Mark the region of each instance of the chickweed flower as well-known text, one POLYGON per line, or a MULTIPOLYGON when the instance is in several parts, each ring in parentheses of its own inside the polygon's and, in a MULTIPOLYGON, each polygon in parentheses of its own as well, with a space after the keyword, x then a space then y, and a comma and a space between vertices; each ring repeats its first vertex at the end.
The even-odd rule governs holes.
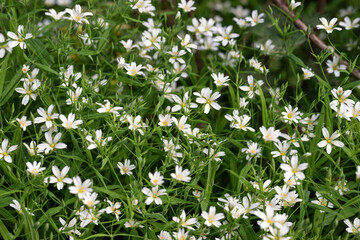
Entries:
POLYGON ((191 225, 197 224, 198 223, 196 219, 197 218, 191 218, 187 219, 186 216, 185 210, 182 210, 182 212, 179 217, 174 217, 172 218, 173 220, 174 221, 181 225, 181 227, 188 228, 186 229, 194 230, 194 229, 191 225))
POLYGON ((323 136, 326 139, 321 141, 317 144, 319 148, 323 148, 326 147, 326 150, 328 154, 330 154, 332 150, 332 147, 333 145, 339 147, 344 147, 344 143, 340 142, 342 141, 334 140, 339 137, 340 137, 340 133, 336 131, 330 136, 329 132, 324 126, 322 129, 323 136))
POLYGON ((98 109, 97 108, 97 112, 102 113, 112 113, 116 115, 117 116, 119 116, 120 115, 118 111, 124 109, 121 107, 114 107, 113 104, 110 104, 109 100, 105 100, 104 99, 105 103, 104 105, 100 103, 95 103, 100 106, 102 107, 98 109))
POLYGON ((66 184, 70 184, 74 181, 70 178, 66 177, 68 172, 70 169, 70 167, 66 166, 60 171, 58 167, 56 166, 52 166, 52 168, 53 176, 48 177, 44 179, 44 182, 55 183, 56 183, 57 189, 59 190, 63 189, 65 183, 66 184))
POLYGON ((7 32, 8 38, 9 36, 12 40, 7 44, 11 48, 17 47, 15 46, 19 45, 21 49, 26 49, 27 44, 26 46, 25 40, 32 38, 32 34, 30 33, 24 33, 24 27, 23 25, 19 25, 17 31, 17 35, 11 31, 7 32))
POLYGON ((84 122, 81 120, 75 120, 75 114, 71 113, 70 113, 68 117, 66 119, 66 116, 62 115, 59 117, 62 122, 62 126, 67 129, 77 129, 79 125, 80 125, 84 122))
POLYGON ((258 12, 259 11, 256 10, 252 11, 251 16, 252 17, 246 17, 246 21, 250 23, 249 24, 253 27, 260 23, 263 23, 264 21, 263 16, 264 18, 264 13, 258 14, 258 12))
POLYGON ((355 234, 360 233, 360 220, 359 218, 355 218, 353 223, 351 223, 349 219, 345 219, 344 222, 347 226, 346 230, 347 232, 355 234))
POLYGON ((192 0, 186 1, 188 0, 181 0, 179 4, 178 2, 178 8, 180 8, 184 10, 184 12, 188 12, 195 11, 196 9, 196 7, 194 7, 195 2, 192 0))
POLYGON ((92 192, 93 190, 91 187, 90 189, 91 183, 90 179, 88 179, 83 182, 81 180, 79 176, 77 176, 73 178, 73 182, 74 186, 70 186, 69 189, 70 193, 78 195, 79 200, 80 199, 84 199, 85 195, 92 192))
POLYGON ((49 9, 49 12, 46 12, 45 15, 52 17, 55 21, 59 21, 59 20, 63 19, 64 14, 66 13, 65 11, 61 11, 58 13, 53 9, 49 9))
POLYGON ((291 165, 283 163, 279 167, 285 171, 284 176, 285 178, 289 178, 293 176, 297 179, 302 180, 306 179, 305 178, 305 174, 301 171, 303 171, 308 167, 308 163, 306 163, 298 164, 298 157, 297 155, 293 155, 291 158, 291 165))
POLYGON ((37 111, 38 113, 41 117, 37 117, 34 119, 34 123, 36 124, 45 122, 46 126, 46 127, 50 128, 54 125, 53 124, 52 120, 57 119, 59 115, 60 114, 54 113, 53 114, 53 110, 55 106, 52 104, 51 104, 48 109, 47 111, 40 107, 37 111))
POLYGON ((223 86, 227 86, 229 85, 225 82, 231 81, 230 80, 228 76, 224 76, 224 74, 222 73, 217 73, 219 74, 212 73, 211 76, 213 78, 214 82, 217 87, 223 86))
POLYGON ((131 164, 130 161, 131 160, 125 159, 124 163, 118 162, 118 164, 117 165, 120 170, 120 173, 123 175, 127 174, 128 176, 132 175, 132 170, 136 169, 135 168, 135 165, 131 164))
POLYGON ((161 197, 160 199, 159 196, 166 195, 166 189, 158 189, 159 186, 157 185, 151 189, 144 187, 142 190, 143 193, 148 196, 148 197, 145 202, 146 205, 150 205, 153 202, 155 202, 156 205, 161 205, 162 203, 161 197))
POLYGON ((70 17, 66 18, 80 24, 85 24, 83 23, 89 24, 89 21, 83 17, 89 16, 93 16, 94 15, 90 12, 86 12, 82 13, 82 11, 81 6, 77 4, 74 9, 70 9, 68 8, 64 11, 69 14, 70 14, 70 17))
POLYGON ((213 205, 211 208, 210 206, 209 212, 203 211, 201 215, 205 220, 205 225, 207 225, 209 227, 213 225, 218 228, 221 226, 221 222, 219 220, 226 218, 224 217, 226 216, 222 213, 216 213, 216 209, 213 205))
POLYGON ((214 92, 216 93, 212 94, 212 90, 209 89, 211 88, 203 88, 201 91, 201 93, 195 92, 194 95, 199 97, 196 100, 196 102, 201 104, 205 104, 204 113, 207 114, 208 114, 210 110, 210 106, 214 108, 216 110, 220 110, 221 107, 215 100, 219 98, 222 95, 218 93, 220 92, 214 92))
POLYGON ((24 130, 22 131, 26 131, 27 126, 31 125, 32 122, 27 120, 27 118, 28 117, 25 116, 21 117, 21 119, 17 118, 16 119, 20 125, 20 127, 24 130))
POLYGON ((280 130, 277 130, 273 127, 269 127, 271 128, 265 129, 267 128, 263 126, 261 127, 260 128, 260 132, 262 133, 264 141, 278 141, 278 138, 281 134, 280 130))
POLYGON ((254 80, 253 76, 252 75, 248 75, 247 78, 248 86, 240 86, 239 88, 243 91, 248 92, 248 95, 251 100, 254 96, 254 94, 260 95, 259 94, 259 90, 254 88, 258 87, 257 86, 258 83, 259 87, 265 83, 261 80, 258 80, 257 83, 254 80))
POLYGON ((7 162, 10 163, 12 162, 12 156, 11 158, 10 153, 16 150, 18 146, 16 145, 15 145, 8 147, 9 140, 8 139, 4 139, 2 142, 2 144, 0 150, 0 160, 3 159, 7 162))
POLYGON ((188 169, 184 169, 183 171, 182 167, 177 165, 175 168, 175 173, 171 173, 171 177, 179 181, 188 182, 190 182, 191 178, 190 176, 189 178, 190 172, 188 169))
POLYGON ((350 30, 354 28, 358 28, 360 26, 359 21, 360 23, 360 18, 355 18, 352 22, 350 18, 346 16, 344 19, 344 21, 340 21, 339 25, 343 27, 347 30, 350 30))
POLYGON ((332 18, 329 23, 328 20, 322 17, 321 19, 320 17, 320 20, 322 24, 320 25, 316 25, 317 29, 323 29, 327 31, 327 33, 332 33, 333 30, 336 30, 341 31, 341 28, 337 27, 335 27, 336 21, 337 23, 337 18, 332 18))
POLYGON ((141 71, 144 67, 140 64, 141 65, 137 65, 135 62, 131 62, 131 64, 126 64, 125 67, 126 71, 127 69, 127 74, 133 77, 134 76, 139 75, 143 75, 145 74, 141 71))
MULTIPOLYGON (((18 213, 19 214, 23 215, 24 214, 23 209, 20 204, 16 199, 13 199, 12 203, 9 204, 9 206, 15 209, 18 213)), ((29 211, 32 211, 28 208, 24 207, 24 211, 25 210, 27 211, 29 215, 34 216, 34 214, 29 211)))
POLYGON ((301 118, 301 115, 302 117, 303 113, 299 112, 297 107, 293 109, 291 105, 287 106, 289 107, 285 107, 285 112, 282 112, 283 118, 285 123, 290 122, 298 123, 301 118))
POLYGON ((61 133, 57 133, 54 137, 53 139, 52 134, 52 132, 48 131, 50 132, 46 132, 45 135, 46 142, 39 144, 38 147, 39 151, 44 153, 47 154, 51 151, 53 151, 57 149, 64 149, 68 146, 67 145, 63 143, 59 143, 59 141, 62 135, 61 133))
POLYGON ((33 176, 37 176, 38 174, 46 169, 45 167, 41 167, 41 162, 34 161, 33 163, 28 162, 26 163, 27 169, 27 171, 33 175, 33 176))
POLYGON ((328 73, 334 73, 335 77, 339 77, 340 75, 340 71, 338 70, 345 70, 346 68, 346 66, 342 64, 339 65, 339 60, 340 60, 338 56, 334 56, 333 59, 334 60, 328 60, 327 59, 326 64, 328 67, 327 69, 328 73))

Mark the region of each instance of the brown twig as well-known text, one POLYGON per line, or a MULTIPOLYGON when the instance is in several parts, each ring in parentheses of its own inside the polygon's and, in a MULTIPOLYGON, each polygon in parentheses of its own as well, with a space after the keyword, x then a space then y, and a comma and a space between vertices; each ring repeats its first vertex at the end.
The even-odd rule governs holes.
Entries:
MULTIPOLYGON (((289 7, 280 0, 271 0, 273 4, 274 4, 285 12, 287 13, 287 17, 291 20, 292 20, 295 26, 306 34, 307 34, 308 30, 308 27, 299 19, 298 19, 294 21, 295 15, 294 13, 289 10, 289 7)), ((310 33, 309 38, 312 43, 322 50, 326 50, 329 46, 324 43, 320 38, 313 33, 310 33)), ((358 79, 360 79, 360 72, 356 69, 355 69, 350 73, 358 79)), ((341 63, 347 66, 347 69, 349 69, 349 63, 343 59, 342 58, 341 63)), ((339 57, 338 53, 334 53, 335 55, 339 57)))

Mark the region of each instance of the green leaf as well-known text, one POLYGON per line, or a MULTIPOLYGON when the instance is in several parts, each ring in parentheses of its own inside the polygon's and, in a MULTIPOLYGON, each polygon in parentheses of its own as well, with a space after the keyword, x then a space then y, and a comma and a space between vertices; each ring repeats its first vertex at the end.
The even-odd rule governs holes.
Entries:
POLYGON ((6 75, 8 62, 10 54, 7 54, 6 58, 5 58, 1 64, 0 75, 0 97, 1 99, 4 84, 5 82, 5 77, 6 75))
POLYGON ((0 106, 4 105, 9 99, 12 95, 15 89, 17 84, 19 83, 19 79, 21 78, 22 74, 23 74, 21 69, 20 68, 10 81, 11 82, 7 83, 7 86, 3 92, 3 93, 0 99, 0 106))
POLYGON ((293 54, 289 54, 288 57, 291 59, 297 64, 304 68, 306 68, 306 65, 304 64, 302 60, 293 54))
POLYGON ((8 231, 8 230, 2 221, 0 219, 0 233, 4 240, 11 240, 16 238, 8 231))

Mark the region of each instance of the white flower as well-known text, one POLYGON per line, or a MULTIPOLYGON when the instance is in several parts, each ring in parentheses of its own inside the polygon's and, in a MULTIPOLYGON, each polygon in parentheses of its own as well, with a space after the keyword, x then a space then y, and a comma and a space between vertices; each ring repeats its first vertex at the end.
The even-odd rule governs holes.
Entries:
POLYGON ((161 176, 161 173, 157 171, 156 170, 154 174, 153 174, 150 172, 149 171, 149 176, 151 184, 155 185, 154 186, 158 185, 162 185, 164 182, 163 178, 165 177, 161 176))
POLYGON ((12 53, 12 48, 8 46, 10 45, 7 43, 6 43, 4 35, 1 32, 0 35, 0 58, 3 58, 5 55, 6 51, 10 53, 12 53))
POLYGON ((40 87, 40 83, 35 82, 34 84, 30 84, 29 82, 24 82, 22 88, 16 88, 15 91, 21 94, 23 94, 23 98, 22 103, 23 105, 27 105, 30 99, 30 97, 35 101, 37 97, 38 93, 37 95, 36 89, 40 87))
POLYGON ((137 221, 133 219, 130 219, 124 224, 125 228, 133 228, 138 227, 142 228, 145 226, 141 225, 139 225, 141 224, 137 221))
POLYGON ((179 2, 178 4, 178 8, 180 8, 184 10, 184 12, 188 12, 195 11, 196 9, 196 7, 192 6, 196 3, 192 0, 188 0, 190 1, 185 0, 181 0, 180 4, 179 2))
POLYGON ((90 208, 94 207, 94 206, 100 202, 101 201, 97 200, 96 199, 98 195, 97 193, 91 193, 87 192, 84 196, 84 198, 82 200, 83 204, 84 204, 90 208))
POLYGON ((92 136, 88 135, 86 136, 86 140, 90 143, 88 147, 89 151, 90 150, 94 149, 98 147, 105 146, 107 143, 108 142, 112 140, 112 137, 110 137, 104 138, 102 135, 102 130, 100 129, 98 130, 96 130, 95 135, 96 133, 96 137, 93 141, 92 136))
POLYGON ((339 108, 344 108, 344 109, 353 108, 353 107, 355 103, 353 100, 349 98, 352 93, 352 91, 350 90, 346 90, 344 91, 342 87, 338 87, 337 89, 332 89, 331 93, 332 93, 336 100, 334 100, 330 102, 330 106, 334 111, 338 112, 339 108), (340 104, 340 107, 339 106, 340 104))
POLYGON ((116 59, 118 64, 117 67, 119 69, 123 68, 126 64, 125 59, 123 57, 119 57, 117 58, 116 59))
POLYGON ((91 183, 90 179, 88 179, 83 182, 81 180, 79 176, 77 176, 73 178, 73 182, 74 186, 70 186, 69 189, 70 193, 75 194, 77 194, 79 199, 83 199, 87 193, 90 193, 94 191, 92 190, 94 189, 90 188, 91 183))
POLYGON ((174 219, 172 220, 178 223, 183 227, 191 230, 195 230, 194 229, 191 225, 197 224, 198 223, 196 219, 197 218, 191 218, 187 219, 186 216, 185 210, 182 210, 182 212, 180 216, 179 217, 175 217, 171 218, 174 219))
POLYGON ((346 229, 347 232, 355 234, 360 233, 360 219, 355 217, 353 225, 348 219, 343 220, 345 221, 343 222, 349 227, 347 228, 346 229))
POLYGON ((356 175, 356 180, 360 179, 360 166, 357 166, 357 169, 355 173, 356 175))
POLYGON ((106 208, 105 210, 107 214, 114 213, 117 220, 118 221, 119 221, 119 217, 120 213, 121 213, 119 209, 121 205, 121 203, 119 202, 111 202, 111 201, 107 199, 106 201, 111 205, 107 207, 106 208))
POLYGON ((70 14, 70 17, 66 18, 80 24, 85 24, 83 23, 89 24, 89 21, 83 17, 89 16, 93 16, 94 15, 90 12, 88 12, 82 13, 82 11, 81 6, 77 4, 74 9, 70 9, 68 8, 64 11, 69 14, 70 14))
POLYGON ((190 176, 189 178, 190 173, 191 172, 187 169, 182 170, 182 167, 177 165, 175 168, 175 173, 171 173, 171 177, 179 181, 190 182, 191 178, 190 176))
POLYGON ((260 43, 255 44, 255 47, 260 49, 265 55, 269 55, 271 51, 275 48, 275 45, 273 45, 271 40, 270 39, 266 41, 265 44, 258 44, 260 43))
POLYGON ((14 33, 10 31, 7 32, 8 38, 9 36, 12 40, 8 42, 8 46, 11 48, 13 48, 17 46, 19 44, 21 49, 26 49, 26 45, 25 40, 31 38, 32 38, 32 34, 30 33, 25 34, 24 31, 24 27, 23 25, 19 25, 17 30, 18 32, 17 36, 15 33, 14 33))
POLYGON ((132 170, 135 169, 135 165, 134 165, 129 162, 131 161, 127 159, 126 158, 124 163, 118 162, 118 164, 117 165, 120 170, 120 171, 122 175, 126 174, 130 176, 131 174, 132 176, 132 170))
POLYGON ((347 181, 345 180, 341 181, 340 179, 337 183, 337 185, 333 188, 338 191, 339 191, 339 194, 342 195, 343 195, 345 191, 349 191, 349 188, 347 186, 347 181))
POLYGON ((142 135, 144 135, 144 133, 142 129, 140 128, 144 128, 148 126, 146 124, 141 122, 141 116, 139 115, 134 118, 133 116, 127 116, 127 120, 129 124, 130 124, 128 128, 131 130, 137 131, 136 130, 142 135))
POLYGON ((282 112, 283 118, 285 123, 290 122, 298 123, 301 118, 301 115, 302 117, 303 113, 299 112, 297 107, 293 109, 291 105, 287 106, 289 107, 285 107, 285 112, 282 112))
POLYGON ((135 62, 131 62, 131 64, 126 64, 125 67, 126 71, 127 69, 127 74, 131 76, 140 75, 144 75, 144 73, 140 70, 144 68, 141 64, 137 66, 135 62))
POLYGON ((276 143, 275 141, 275 146, 277 147, 278 151, 272 151, 271 153, 274 158, 281 156, 284 162, 288 160, 288 155, 287 157, 288 150, 290 147, 290 143, 286 141, 280 142, 281 141, 277 141, 276 143))
POLYGON ((181 116, 180 120, 177 120, 174 116, 172 119, 173 121, 180 131, 187 132, 190 128, 191 127, 190 124, 186 124, 187 118, 186 116, 181 116))
POLYGON ((80 125, 84 122, 81 120, 75 120, 75 114, 71 113, 67 116, 69 117, 67 119, 66 116, 62 115, 59 117, 62 122, 62 126, 67 129, 77 129, 79 124, 80 125))
POLYGON ((137 46, 135 43, 133 46, 133 40, 129 39, 129 40, 125 42, 126 41, 122 40, 119 42, 123 45, 127 52, 128 52, 133 48, 137 47, 137 46))
POLYGON ((189 92, 185 92, 184 96, 182 99, 173 93, 172 98, 177 104, 178 105, 173 106, 171 110, 173 112, 179 111, 180 109, 184 109, 185 112, 189 112, 190 108, 196 108, 198 105, 194 103, 191 103, 191 99, 189 99, 189 92))
POLYGON ((314 76, 314 74, 311 69, 312 68, 305 68, 301 67, 302 70, 304 74, 304 79, 309 79, 314 76))
POLYGON ((53 166, 52 168, 53 176, 51 176, 48 178, 44 179, 45 182, 54 183, 56 183, 57 187, 58 191, 59 190, 63 189, 64 184, 70 184, 72 183, 72 179, 67 177, 66 176, 68 172, 70 169, 70 167, 66 166, 60 171, 58 167, 57 166, 53 166))
POLYGON ((252 27, 256 26, 257 24, 262 23, 264 22, 263 15, 264 17, 264 13, 262 13, 258 15, 258 11, 256 10, 254 10, 253 12, 252 10, 251 17, 246 17, 246 21, 249 22, 252 27))
POLYGON ((259 90, 254 88, 258 87, 257 86, 257 83, 260 86, 264 84, 265 83, 261 80, 257 80, 259 81, 255 82, 253 77, 254 76, 251 75, 247 76, 248 86, 240 86, 239 88, 243 91, 249 92, 248 93, 248 95, 251 100, 254 96, 254 94, 260 95, 259 94, 259 90))
POLYGON ((66 13, 65 11, 61 11, 58 13, 53 9, 49 9, 49 12, 47 12, 44 14, 51 17, 56 21, 58 21, 62 19, 64 14, 66 13))
POLYGON ((52 132, 46 132, 45 135, 46 142, 39 144, 38 147, 39 151, 44 153, 47 154, 51 151, 55 150, 56 149, 64 149, 68 146, 66 144, 62 143, 58 143, 62 135, 61 133, 57 133, 53 139, 52 136, 52 132))
POLYGON ((41 167, 41 162, 34 161, 32 164, 29 162, 26 163, 27 169, 27 171, 31 173, 31 174, 35 176, 38 175, 38 174, 46 169, 45 167, 41 167))
POLYGON ((327 69, 328 73, 334 73, 335 77, 339 77, 340 75, 340 71, 338 70, 346 70, 346 66, 342 64, 339 65, 339 60, 340 60, 338 56, 333 56, 333 60, 328 60, 327 59, 326 64, 328 67, 327 69))
POLYGON ((160 120, 158 124, 160 126, 171 126, 173 121, 172 122, 171 116, 170 114, 166 114, 165 116, 161 114, 159 114, 159 120, 160 120))
POLYGON ((332 33, 333 30, 337 30, 341 31, 341 28, 337 27, 335 27, 336 21, 337 23, 337 18, 332 18, 329 23, 326 18, 320 18, 320 22, 321 20, 322 25, 316 25, 317 29, 324 29, 328 32, 326 33, 332 33))
POLYGON ((106 103, 104 105, 99 103, 95 103, 100 106, 102 107, 98 109, 97 108, 97 112, 102 113, 113 113, 117 116, 121 115, 116 111, 124 109, 121 107, 114 107, 113 104, 110 104, 109 100, 104 100, 106 103))
POLYGON ((59 114, 55 113, 52 113, 54 106, 55 105, 51 104, 48 109, 47 111, 40 107, 37 111, 38 113, 41 117, 37 117, 34 119, 34 123, 37 124, 37 123, 41 123, 45 122, 47 128, 51 128, 53 125, 53 124, 52 120, 58 118, 59 114))
POLYGON ((188 34, 187 33, 183 39, 182 37, 178 35, 178 37, 181 41, 181 46, 182 46, 190 53, 191 53, 191 49, 197 49, 197 46, 194 44, 189 43, 191 42, 190 35, 188 34))
POLYGON ((354 28, 358 28, 360 25, 358 23, 360 22, 360 18, 355 18, 352 22, 350 18, 346 16, 343 21, 342 21, 338 24, 343 27, 347 30, 350 30, 354 28))
POLYGON ((0 160, 4 158, 5 161, 9 163, 13 162, 11 156, 9 154, 13 151, 17 149, 17 145, 10 146, 8 149, 8 139, 4 139, 2 142, 2 144, 0 150, 0 160))
POLYGON ((158 236, 157 236, 159 240, 172 240, 172 238, 169 232, 162 230, 158 236))
POLYGON ((213 206, 211 206, 209 210, 209 212, 203 211, 201 215, 206 221, 205 220, 205 225, 207 225, 209 227, 213 225, 218 228, 220 227, 221 223, 222 222, 218 221, 225 218, 225 215, 222 213, 217 213, 216 215, 216 208, 213 206))
POLYGON ((308 163, 306 163, 298 164, 298 157, 297 155, 293 155, 291 158, 291 165, 283 163, 280 166, 280 168, 287 172, 284 173, 284 177, 287 179, 293 176, 297 179, 302 180, 306 179, 305 178, 305 174, 302 171, 306 169, 308 167, 308 163))
POLYGON ((166 52, 172 56, 170 57, 169 62, 173 64, 174 64, 176 60, 177 61, 182 64, 185 64, 185 61, 180 57, 186 54, 185 50, 180 50, 179 52, 178 47, 179 46, 174 46, 171 51, 168 52, 166 52))
POLYGON ((231 38, 232 39, 239 37, 239 34, 233 33, 231 33, 233 26, 231 25, 225 28, 221 27, 217 28, 218 32, 218 34, 221 36, 216 36, 213 40, 217 42, 221 42, 222 44, 222 46, 226 46, 229 42, 231 38))
POLYGON ((32 122, 31 121, 27 121, 27 117, 26 116, 22 116, 24 117, 21 117, 21 119, 17 118, 16 119, 20 125, 20 127, 24 130, 22 131, 26 131, 26 127, 30 125, 31 125, 32 122))
POLYGON ((39 154, 40 152, 40 150, 36 147, 36 143, 35 141, 31 141, 30 143, 30 147, 28 144, 24 143, 23 143, 24 145, 27 149, 30 155, 31 156, 35 156, 37 153, 39 156, 43 156, 39 154))
POLYGON ((339 147, 344 147, 344 143, 341 142, 337 140, 334 140, 340 136, 340 135, 337 131, 335 132, 330 136, 329 132, 328 131, 324 126, 322 129, 322 131, 323 135, 325 139, 326 140, 323 140, 316 145, 321 148, 326 147, 326 150, 328 154, 330 154, 332 150, 332 145, 339 147))
POLYGON ((224 86, 228 86, 227 81, 230 81, 229 77, 224 75, 223 73, 218 73, 217 75, 214 73, 212 73, 211 76, 213 78, 214 82, 217 87, 224 86))
POLYGON ((295 0, 291 0, 290 5, 289 3, 289 7, 290 11, 292 11, 296 8, 301 5, 301 2, 295 2, 295 0))
POLYGON ((253 213, 255 215, 261 219, 263 221, 259 221, 257 222, 261 229, 268 230, 269 227, 275 225, 275 223, 279 222, 279 214, 275 214, 274 209, 270 207, 266 207, 265 213, 261 211, 258 210, 253 213))
POLYGON ((75 226, 77 219, 75 217, 67 224, 66 225, 66 221, 60 217, 59 216, 59 220, 62 225, 63 226, 59 228, 59 231, 62 232, 66 229, 71 229, 63 233, 66 233, 70 235, 69 238, 70 240, 74 240, 75 239, 71 236, 74 234, 78 235, 79 237, 81 234, 82 233, 78 230, 72 228, 75 226))
POLYGON ((210 106, 217 110, 219 110, 221 107, 215 100, 221 96, 222 95, 218 92, 214 92, 216 93, 212 94, 212 90, 209 89, 211 88, 203 88, 201 91, 201 93, 195 92, 194 95, 199 97, 196 100, 196 102, 201 104, 205 104, 204 113, 207 114, 208 114, 210 110, 210 106))
POLYGON ((158 185, 157 185, 151 189, 144 187, 142 190, 143 193, 148 196, 148 197, 145 202, 146 205, 150 205, 153 202, 155 202, 155 204, 160 205, 162 204, 162 200, 159 197, 159 196, 166 195, 166 189, 158 189, 158 185))
POLYGON ((241 152, 247 153, 246 160, 248 160, 252 158, 253 157, 257 158, 261 156, 261 153, 262 147, 258 147, 258 144, 255 142, 247 142, 247 148, 242 148, 241 152))
MULTIPOLYGON (((331 208, 333 208, 334 205, 325 198, 318 192, 316 192, 316 194, 317 200, 312 200, 311 202, 315 204, 331 208)), ((320 210, 320 212, 325 212, 321 210, 320 210)))
MULTIPOLYGON (((19 202, 15 199, 13 199, 12 203, 9 204, 9 206, 15 209, 19 214, 23 215, 23 211, 19 202)), ((29 215, 34 216, 34 214, 30 212, 30 209, 25 207, 24 208, 28 213, 29 215)))
POLYGON ((275 128, 273 127, 271 127, 267 129, 266 130, 265 126, 261 126, 263 127, 260 127, 260 130, 263 136, 263 139, 266 141, 278 141, 278 137, 279 137, 281 133, 280 130, 275 130, 275 128))

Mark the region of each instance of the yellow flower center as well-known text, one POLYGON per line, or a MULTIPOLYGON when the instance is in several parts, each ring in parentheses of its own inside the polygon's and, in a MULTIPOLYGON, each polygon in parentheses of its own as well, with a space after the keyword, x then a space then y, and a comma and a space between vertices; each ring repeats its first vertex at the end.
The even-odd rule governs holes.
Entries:
POLYGON ((85 187, 82 186, 78 188, 78 193, 84 193, 85 191, 85 187))

